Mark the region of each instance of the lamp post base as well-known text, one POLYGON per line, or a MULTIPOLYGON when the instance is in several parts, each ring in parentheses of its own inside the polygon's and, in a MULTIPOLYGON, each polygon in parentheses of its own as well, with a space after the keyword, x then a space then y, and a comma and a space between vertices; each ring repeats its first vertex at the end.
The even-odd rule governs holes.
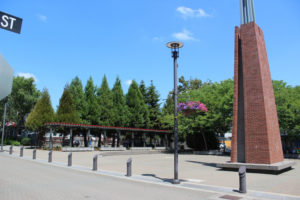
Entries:
POLYGON ((180 181, 177 179, 175 179, 171 182, 174 184, 180 184, 180 181))

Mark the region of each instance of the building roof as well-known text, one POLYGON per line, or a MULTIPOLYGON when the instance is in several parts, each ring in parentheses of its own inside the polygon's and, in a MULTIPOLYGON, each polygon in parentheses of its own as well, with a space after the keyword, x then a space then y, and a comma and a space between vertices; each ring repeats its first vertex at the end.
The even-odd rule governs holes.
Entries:
POLYGON ((54 127, 62 126, 67 127, 87 128, 94 129, 112 130, 129 131, 146 132, 163 133, 170 133, 170 131, 168 130, 150 129, 137 128, 125 127, 104 126, 98 125, 79 124, 68 123, 60 122, 48 122, 50 123, 45 123, 45 126, 54 127))

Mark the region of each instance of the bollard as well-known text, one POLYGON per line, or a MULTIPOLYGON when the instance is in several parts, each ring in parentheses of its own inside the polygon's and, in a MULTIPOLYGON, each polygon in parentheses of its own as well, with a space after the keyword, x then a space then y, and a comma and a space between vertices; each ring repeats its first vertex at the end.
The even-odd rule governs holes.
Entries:
POLYGON ((9 154, 12 154, 13 150, 13 146, 10 146, 9 150, 9 154))
POLYGON ((48 162, 51 163, 52 161, 52 151, 49 151, 48 156, 48 162))
POLYGON ((130 158, 128 159, 126 165, 127 163, 127 171, 126 176, 130 177, 132 174, 132 159, 130 158))
POLYGON ((36 149, 34 149, 33 152, 33 160, 37 159, 36 158, 36 149))
POLYGON ((93 158, 93 171, 97 171, 97 165, 98 159, 98 155, 95 155, 93 158))
POLYGON ((239 186, 240 184, 239 192, 242 193, 246 193, 246 168, 245 166, 241 166, 239 169, 239 186))
POLYGON ((24 147, 22 145, 20 148, 20 157, 24 157, 23 156, 24 147))
POLYGON ((69 167, 72 166, 72 153, 69 153, 68 156, 68 165, 69 167))

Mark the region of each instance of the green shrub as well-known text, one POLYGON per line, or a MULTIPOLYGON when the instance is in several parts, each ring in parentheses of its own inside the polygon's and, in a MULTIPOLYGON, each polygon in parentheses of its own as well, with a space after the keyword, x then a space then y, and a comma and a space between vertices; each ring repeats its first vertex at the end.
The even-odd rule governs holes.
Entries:
POLYGON ((8 145, 16 146, 20 146, 20 142, 15 140, 7 140, 6 143, 8 145))
POLYGON ((25 146, 27 146, 31 145, 31 139, 29 138, 24 138, 21 140, 21 144, 25 146))

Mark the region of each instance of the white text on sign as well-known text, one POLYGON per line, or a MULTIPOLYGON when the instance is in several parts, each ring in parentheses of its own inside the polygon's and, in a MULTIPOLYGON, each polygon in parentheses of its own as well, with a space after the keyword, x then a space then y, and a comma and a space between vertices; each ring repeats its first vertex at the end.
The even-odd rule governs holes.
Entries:
POLYGON ((22 22, 23 20, 21 18, 5 13, 0 11, 0 28, 13 32, 18 33, 20 34, 21 30, 22 22))
POLYGON ((16 21, 16 19, 12 17, 5 15, 3 15, 1 21, 1 25, 6 28, 6 27, 10 27, 8 28, 13 29, 13 28, 14 21, 16 21))

